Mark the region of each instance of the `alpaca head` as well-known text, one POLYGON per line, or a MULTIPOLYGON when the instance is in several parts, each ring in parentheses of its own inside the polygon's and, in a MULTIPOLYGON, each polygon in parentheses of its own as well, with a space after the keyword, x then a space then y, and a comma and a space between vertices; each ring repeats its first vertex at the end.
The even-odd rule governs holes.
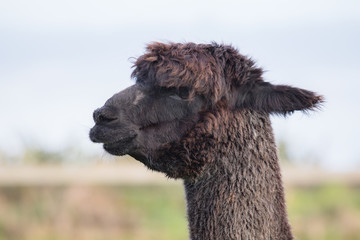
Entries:
POLYGON ((194 96, 189 100, 189 92, 187 88, 163 87, 140 83, 137 83, 132 86, 116 94, 107 101, 104 106, 94 111, 93 117, 96 124, 91 130, 90 135, 91 141, 103 143, 104 149, 110 153, 116 155, 130 154, 139 157, 147 157, 152 154, 163 144, 179 140, 183 134, 197 122, 199 113, 203 107, 205 101, 199 96, 194 96))
MULTIPOLYGON (((180 145, 184 146, 189 142, 183 139, 190 136, 211 134, 204 124, 204 116, 215 109, 222 108, 232 112, 245 108, 260 112, 286 115, 296 110, 310 110, 316 108, 322 101, 322 97, 310 91, 283 85, 273 85, 262 80, 262 69, 257 67, 252 60, 240 54, 230 46, 211 44, 174 44, 153 43, 147 46, 147 52, 136 60, 132 76, 136 79, 136 83, 130 87, 116 94, 107 101, 104 106, 96 110, 93 114, 95 125, 90 132, 91 141, 102 143, 105 150, 114 155, 120 155, 129 154, 150 167, 156 169, 155 163, 165 161, 162 151, 179 157, 180 152, 173 151, 180 145)), ((179 177, 186 176, 172 174, 167 172, 168 176, 179 177)), ((196 175, 197 171, 187 174, 192 176, 196 175)), ((169 168, 172 168, 172 162, 168 162, 169 168)), ((185 147, 188 155, 190 150, 185 147)))

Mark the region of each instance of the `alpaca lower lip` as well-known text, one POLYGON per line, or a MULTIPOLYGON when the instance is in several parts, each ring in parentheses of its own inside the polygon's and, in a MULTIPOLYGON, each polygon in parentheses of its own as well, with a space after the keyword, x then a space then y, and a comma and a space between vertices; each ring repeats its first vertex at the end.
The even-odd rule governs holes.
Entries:
POLYGON ((115 141, 111 142, 105 142, 104 145, 109 146, 113 146, 128 142, 132 140, 137 136, 135 135, 131 135, 133 136, 124 137, 115 141))
POLYGON ((114 142, 108 143, 104 143, 103 146, 104 149, 111 154, 116 155, 124 155, 128 153, 131 149, 133 145, 132 142, 132 140, 137 136, 135 135, 133 136, 131 136, 123 138, 114 142))

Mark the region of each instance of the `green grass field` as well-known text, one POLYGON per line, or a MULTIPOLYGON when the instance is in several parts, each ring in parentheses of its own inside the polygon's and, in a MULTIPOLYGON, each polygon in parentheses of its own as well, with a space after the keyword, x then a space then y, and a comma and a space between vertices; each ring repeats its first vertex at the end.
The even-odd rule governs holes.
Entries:
MULTIPOLYGON (((157 186, 91 186, 35 187, 0 187, 0 240, 116 240, 151 240, 188 240, 184 195, 181 185, 159 185, 157 186)), ((332 185, 315 188, 287 189, 286 193, 290 220, 293 227, 293 231, 297 239, 306 240, 314 239, 319 240, 360 240, 360 189, 332 185)))

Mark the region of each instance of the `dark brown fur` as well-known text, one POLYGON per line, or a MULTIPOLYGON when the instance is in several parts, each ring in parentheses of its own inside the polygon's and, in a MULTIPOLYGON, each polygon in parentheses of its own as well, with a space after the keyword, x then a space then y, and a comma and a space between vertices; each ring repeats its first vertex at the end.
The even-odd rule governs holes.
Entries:
POLYGON ((136 60, 135 69, 132 75, 136 80, 136 84, 110 98, 104 106, 94 112, 95 126, 89 134, 93 142, 102 142, 107 151, 116 155, 130 154, 151 169, 165 173, 168 177, 184 179, 187 202, 190 236, 192 240, 238 239, 249 240, 271 239, 276 240, 288 240, 293 238, 287 218, 284 196, 277 153, 269 117, 270 113, 285 115, 297 110, 311 110, 317 108, 322 101, 322 96, 306 90, 283 85, 273 85, 263 80, 262 75, 263 71, 250 59, 240 54, 231 46, 212 44, 196 44, 154 43, 147 46, 147 52, 136 60))

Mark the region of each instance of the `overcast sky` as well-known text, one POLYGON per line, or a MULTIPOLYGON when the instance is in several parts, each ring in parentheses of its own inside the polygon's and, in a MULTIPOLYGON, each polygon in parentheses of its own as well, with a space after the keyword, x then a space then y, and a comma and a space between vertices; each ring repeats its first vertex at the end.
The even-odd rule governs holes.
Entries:
POLYGON ((164 41, 208 43, 214 41, 234 45, 242 53, 250 56, 267 71, 265 75, 266 80, 276 84, 287 84, 312 90, 325 95, 327 101, 321 112, 306 115, 297 113, 285 119, 278 117, 272 118, 277 140, 285 140, 288 144, 290 156, 296 160, 315 159, 330 169, 345 170, 360 166, 360 96, 359 92, 360 86, 360 2, 355 0, 339 1, 315 1, 311 0, 293 1, 141 1, 93 1, 89 0, 55 1, 12 1, 0 1, 0 149, 14 154, 20 152, 24 146, 33 144, 52 150, 60 150, 67 147, 78 148, 86 152, 102 154, 102 146, 89 142, 87 134, 93 123, 91 117, 92 111, 103 104, 110 96, 133 83, 130 77, 132 64, 129 58, 143 54, 145 44, 154 41, 164 41))

